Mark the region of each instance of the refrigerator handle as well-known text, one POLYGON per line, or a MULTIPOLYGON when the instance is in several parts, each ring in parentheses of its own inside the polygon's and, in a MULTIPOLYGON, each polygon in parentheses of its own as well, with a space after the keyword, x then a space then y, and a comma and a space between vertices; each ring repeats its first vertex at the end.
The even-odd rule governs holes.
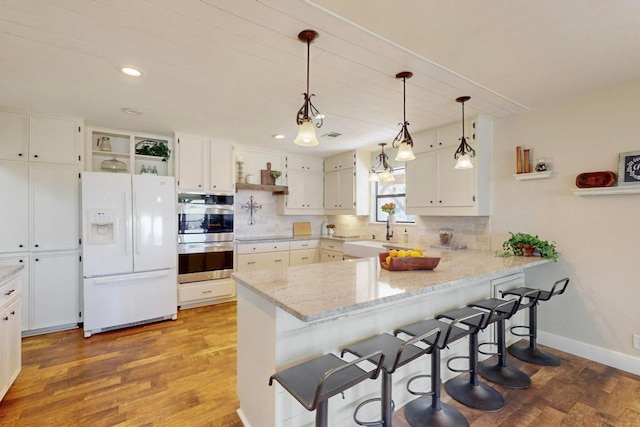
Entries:
POLYGON ((138 206, 137 193, 133 191, 133 216, 132 214, 134 225, 133 223, 135 233, 134 240, 134 249, 136 254, 140 254, 139 248, 140 246, 140 229, 138 217, 138 206))
POLYGON ((130 198, 129 194, 126 190, 123 194, 124 200, 125 215, 124 246, 125 254, 128 255, 130 254, 131 230, 131 221, 132 215, 128 213, 130 210, 129 206, 130 198))
POLYGON ((168 276, 170 270, 161 270, 159 271, 151 272, 132 275, 133 274, 122 275, 113 277, 109 277, 99 278, 94 279, 93 283, 97 285, 101 284, 105 284, 123 282, 127 282, 131 281, 162 277, 168 276))

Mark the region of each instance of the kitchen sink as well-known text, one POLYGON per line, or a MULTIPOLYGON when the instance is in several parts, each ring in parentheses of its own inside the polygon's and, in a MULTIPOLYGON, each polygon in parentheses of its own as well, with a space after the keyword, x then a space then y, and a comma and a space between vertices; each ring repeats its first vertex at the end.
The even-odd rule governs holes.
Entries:
POLYGON ((388 251, 388 248, 384 246, 390 243, 385 241, 365 240, 361 241, 348 241, 343 243, 343 254, 346 256, 358 258, 375 257, 380 253, 388 251))

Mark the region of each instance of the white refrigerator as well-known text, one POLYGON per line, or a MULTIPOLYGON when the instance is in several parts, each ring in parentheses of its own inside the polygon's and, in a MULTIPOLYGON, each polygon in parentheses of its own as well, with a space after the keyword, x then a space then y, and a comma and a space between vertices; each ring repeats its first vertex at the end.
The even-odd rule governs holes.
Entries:
POLYGON ((173 177, 93 172, 83 172, 81 180, 82 190, 83 302, 84 336, 88 337, 95 333, 166 319, 177 319, 177 276, 176 270, 177 248, 177 224, 175 183, 173 177))

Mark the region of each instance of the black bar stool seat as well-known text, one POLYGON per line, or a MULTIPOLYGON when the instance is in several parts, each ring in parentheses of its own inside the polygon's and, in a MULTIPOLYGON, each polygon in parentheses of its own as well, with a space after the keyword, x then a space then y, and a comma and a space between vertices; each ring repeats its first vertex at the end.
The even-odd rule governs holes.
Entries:
MULTIPOLYGON (((470 334, 473 330, 466 328, 461 328, 455 325, 466 319, 460 318, 448 323, 433 319, 423 320, 399 328, 395 331, 396 335, 402 333, 412 336, 420 335, 425 331, 437 327, 441 331, 436 342, 432 336, 427 338, 423 341, 432 347, 431 356, 431 375, 419 375, 411 378, 407 384, 407 389, 411 394, 422 396, 408 403, 405 407, 405 416, 411 427, 465 427, 469 425, 463 414, 456 408, 441 401, 441 350, 449 344, 470 334), (415 379, 431 377, 431 389, 427 392, 419 392, 411 389, 411 384, 415 379), (424 396, 431 396, 430 400, 424 396)), ((473 316, 483 317, 480 313, 473 316)))
POLYGON ((374 378, 378 376, 384 359, 381 352, 377 351, 351 362, 347 362, 333 354, 326 354, 283 370, 271 376, 268 385, 272 385, 274 380, 279 382, 289 393, 309 411, 316 410, 316 427, 326 427, 328 423, 328 399, 333 396, 367 379, 374 378), (367 371, 356 365, 366 360, 376 360, 376 368, 367 371))
POLYGON ((469 349, 468 356, 459 356, 451 358, 447 365, 449 369, 455 372, 468 372, 470 378, 460 375, 449 380, 445 383, 445 389, 452 398, 468 407, 488 412, 495 412, 501 410, 504 406, 505 402, 500 393, 488 385, 478 380, 478 333, 488 325, 491 317, 496 316, 498 312, 495 308, 490 314, 479 309, 470 307, 462 307, 436 316, 437 320, 444 318, 452 320, 459 318, 467 318, 462 323, 470 327, 472 331, 469 336, 469 349), (464 370, 460 369, 455 369, 450 366, 451 362, 462 358, 469 359, 469 368, 464 370))
POLYGON ((359 356, 372 353, 376 351, 382 351, 383 361, 381 369, 381 397, 367 400, 358 405, 354 413, 354 421, 359 425, 380 425, 386 427, 391 427, 394 404, 392 398, 392 374, 400 367, 430 352, 431 346, 421 348, 414 345, 430 336, 434 336, 433 341, 437 341, 440 330, 436 328, 432 328, 409 340, 403 340, 387 333, 380 334, 348 346, 342 350, 342 355, 349 353, 359 356), (358 412, 365 404, 380 401, 381 409, 381 419, 377 421, 366 422, 358 419, 358 412))
POLYGON ((537 346, 537 306, 540 301, 549 301, 553 296, 563 294, 565 291, 569 282, 569 278, 564 278, 555 282, 551 290, 545 290, 527 287, 522 287, 511 290, 505 291, 501 294, 518 296, 529 295, 531 291, 538 291, 538 297, 527 296, 528 300, 527 304, 522 304, 520 308, 528 308, 529 314, 529 324, 510 327, 510 330, 514 335, 524 337, 529 337, 529 342, 518 342, 512 345, 508 349, 509 353, 515 357, 526 362, 543 366, 559 366, 561 363, 558 357, 547 352, 540 350, 537 346), (519 329, 526 329, 527 333, 514 332, 519 329))

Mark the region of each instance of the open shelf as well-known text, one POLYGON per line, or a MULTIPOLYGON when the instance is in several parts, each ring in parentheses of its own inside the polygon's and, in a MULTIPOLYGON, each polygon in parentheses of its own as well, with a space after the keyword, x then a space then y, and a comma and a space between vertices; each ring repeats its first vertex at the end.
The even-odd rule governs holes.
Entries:
POLYGON ((615 195, 636 194, 640 194, 640 185, 633 185, 631 186, 600 187, 592 188, 588 188, 572 189, 574 195, 583 196, 615 195))
POLYGON ((242 189, 246 190, 267 191, 271 191, 275 195, 285 195, 289 194, 287 186, 269 185, 248 184, 244 183, 235 183, 236 191, 242 189))
POLYGON ((524 180, 545 179, 550 178, 552 174, 552 171, 544 171, 544 172, 522 173, 513 175, 516 180, 524 180))

